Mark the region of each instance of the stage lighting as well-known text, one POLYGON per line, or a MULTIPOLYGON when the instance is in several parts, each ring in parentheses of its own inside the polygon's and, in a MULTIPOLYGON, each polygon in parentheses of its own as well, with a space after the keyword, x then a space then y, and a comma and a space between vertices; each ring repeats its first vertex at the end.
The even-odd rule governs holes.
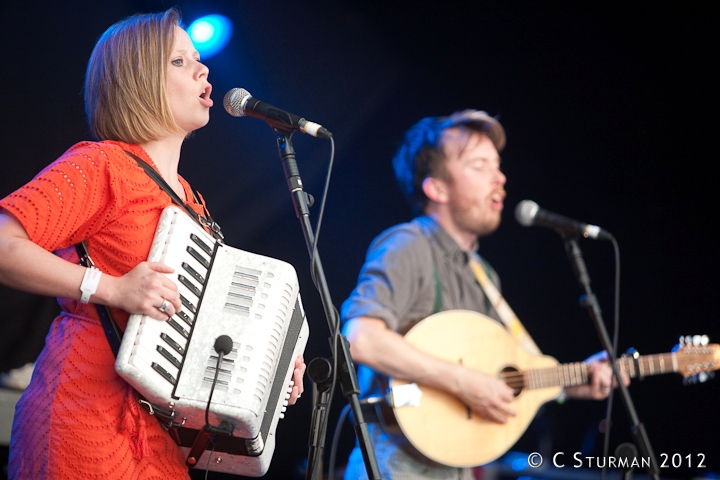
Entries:
POLYGON ((233 29, 231 21, 227 17, 217 14, 200 17, 188 27, 188 32, 196 48, 200 54, 203 60, 212 57, 221 51, 227 44, 231 38, 233 29))

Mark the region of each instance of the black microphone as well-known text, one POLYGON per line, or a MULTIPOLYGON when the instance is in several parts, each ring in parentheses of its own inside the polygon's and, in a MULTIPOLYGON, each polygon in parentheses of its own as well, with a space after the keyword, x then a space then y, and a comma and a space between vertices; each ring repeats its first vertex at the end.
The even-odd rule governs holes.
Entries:
POLYGON ((299 130, 312 136, 327 139, 333 135, 321 125, 277 108, 271 105, 261 101, 251 96, 249 92, 243 88, 234 88, 226 93, 223 103, 226 110, 229 114, 238 117, 247 116, 257 118, 266 122, 273 128, 281 130, 289 131, 299 130))
MULTIPOLYGON (((227 420, 223 420, 219 426, 214 426, 209 423, 209 412, 215 387, 217 383, 218 376, 221 368, 221 364, 223 357, 232 351, 233 343, 232 338, 227 335, 221 335, 216 338, 213 348, 218 354, 214 377, 211 387, 205 413, 205 425, 203 429, 208 432, 216 434, 232 435, 235 426, 227 420)), ((194 466, 198 460, 189 456, 188 461, 190 466, 194 466), (191 463, 191 457, 193 461, 191 463)), ((195 442, 201 441, 199 434, 195 442)))
POLYGON ((523 226, 531 226, 535 225, 553 228, 561 234, 580 235, 586 238, 602 240, 609 240, 613 237, 610 233, 597 226, 577 221, 545 210, 539 207, 538 204, 530 200, 523 200, 516 206, 515 213, 516 220, 523 226))
POLYGON ((232 350, 233 343, 232 338, 226 335, 222 335, 218 337, 217 336, 214 346, 215 351, 219 354, 221 353, 225 355, 229 354, 232 350))

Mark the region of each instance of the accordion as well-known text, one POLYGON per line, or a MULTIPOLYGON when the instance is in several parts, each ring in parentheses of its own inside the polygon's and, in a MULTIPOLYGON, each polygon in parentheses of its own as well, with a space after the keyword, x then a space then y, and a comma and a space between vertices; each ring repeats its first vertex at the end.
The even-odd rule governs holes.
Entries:
POLYGON ((299 285, 294 268, 288 263, 236 249, 218 242, 183 211, 170 205, 162 213, 148 259, 166 264, 176 270, 171 276, 179 288, 184 309, 164 323, 144 315, 131 315, 114 365, 117 373, 139 392, 151 407, 163 411, 172 418, 171 434, 193 467, 248 476, 260 476, 266 474, 275 446, 275 429, 287 406, 296 356, 303 352, 308 339, 309 330, 299 295, 299 285), (224 356, 218 369, 218 354, 214 348, 215 341, 221 334, 232 338, 232 351, 224 356), (198 439, 202 436, 208 439, 197 452, 198 439), (207 428, 221 424, 222 434, 207 428), (216 373, 217 377, 209 406, 209 400, 216 373))

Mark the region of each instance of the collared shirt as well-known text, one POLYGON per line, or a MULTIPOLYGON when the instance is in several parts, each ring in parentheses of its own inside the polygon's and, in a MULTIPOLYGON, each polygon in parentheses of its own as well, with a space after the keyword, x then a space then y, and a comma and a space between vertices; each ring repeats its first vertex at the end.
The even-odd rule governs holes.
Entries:
MULTIPOLYGON (((392 330, 402 331, 413 323, 434 313, 438 305, 437 284, 441 286, 441 304, 439 310, 466 309, 479 312, 500 320, 490 305, 469 264, 470 255, 479 257, 475 251, 463 251, 455 241, 431 217, 423 216, 406 223, 394 226, 380 234, 370 246, 355 289, 342 306, 341 315, 343 321, 362 316, 382 319, 392 330)), ((493 283, 499 286, 498 276, 487 263, 483 263, 493 283)))
MULTIPOLYGON (((341 317, 344 322, 361 316, 382 319, 392 330, 403 332, 415 323, 439 311, 458 309, 472 310, 489 316, 499 321, 499 317, 488 301, 469 264, 470 255, 474 255, 482 263, 493 283, 499 287, 499 279, 493 269, 479 257, 475 251, 464 251, 431 217, 421 216, 408 223, 397 225, 383 232, 371 243, 355 289, 341 307, 341 317), (438 282, 442 293, 440 305, 437 298, 438 282)), ((379 385, 375 380, 376 372, 362 364, 358 369, 358 378, 363 397, 379 393, 379 385)))

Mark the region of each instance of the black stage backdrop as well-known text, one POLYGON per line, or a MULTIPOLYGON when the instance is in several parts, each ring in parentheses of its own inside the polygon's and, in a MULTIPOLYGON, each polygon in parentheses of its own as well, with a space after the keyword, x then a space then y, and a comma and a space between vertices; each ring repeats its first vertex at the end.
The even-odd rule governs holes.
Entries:
MULTIPOLYGON (((208 61, 214 101, 210 124, 185 143, 181 172, 203 194, 231 245, 291 262, 297 269, 312 332, 305 358, 328 355, 326 320, 310 278, 307 252, 285 183, 272 130, 259 120, 233 118, 222 110, 222 96, 232 87, 245 87, 256 97, 324 124, 335 134, 337 155, 319 247, 335 305, 339 307, 353 287, 368 244, 383 228, 411 218, 393 179, 389 161, 405 129, 421 117, 473 107, 499 116, 508 133, 502 164, 508 178, 505 220, 498 232, 481 242, 481 251, 501 274, 506 297, 543 351, 564 362, 580 360, 601 349, 592 322, 578 303, 579 293, 559 236, 547 229, 520 227, 513 218, 512 208, 526 197, 551 210, 604 227, 618 238, 622 259, 620 351, 635 346, 642 354, 668 351, 682 334, 705 333, 720 340, 715 292, 718 263, 715 228, 718 107, 718 16, 699 4, 672 6, 570 2, 484 2, 238 1, 234 2, 149 0, 36 2, 8 0, 2 6, 3 66, 0 197, 12 192, 75 142, 88 138, 81 93, 85 65, 95 41, 108 26, 131 13, 163 10, 177 4, 188 23, 202 14, 220 12, 234 21, 236 31, 228 48, 208 61)), ((713 427, 718 425, 719 382, 685 386, 676 374, 635 381, 630 390, 656 453, 691 455, 693 468, 702 453, 709 470, 720 470, 713 427)), ((604 411, 603 403, 571 402, 546 407, 521 441, 517 449, 601 453, 598 426, 604 411)), ((37 356, 54 310, 54 302, 1 289, 0 371, 17 366, 37 356)), ((312 404, 309 391, 279 425, 277 450, 267 478, 291 478, 305 459, 312 404)), ((606 320, 611 324, 614 260, 610 244, 583 240, 581 244, 606 320)), ((293 138, 306 191, 320 198, 330 151, 327 142, 297 134, 293 138)), ((631 439, 624 407, 617 402, 612 446, 631 439)), ((683 479, 708 470, 689 468, 663 470, 663 476, 683 479)), ((339 455, 343 459, 354 440, 346 427, 339 455)), ((338 396, 332 412, 335 418, 344 400, 338 396)))

